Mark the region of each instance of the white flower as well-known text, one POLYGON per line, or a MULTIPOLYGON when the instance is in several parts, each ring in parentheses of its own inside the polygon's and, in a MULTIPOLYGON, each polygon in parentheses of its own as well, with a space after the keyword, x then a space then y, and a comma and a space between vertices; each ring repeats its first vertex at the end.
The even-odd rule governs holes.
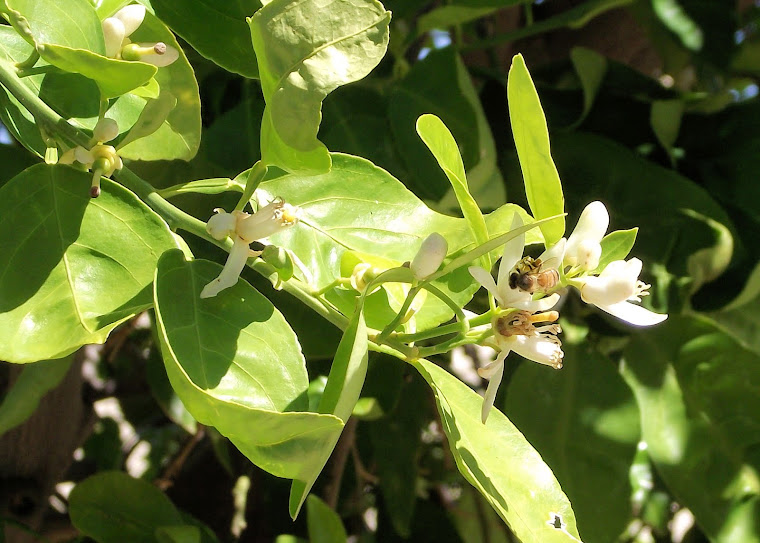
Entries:
POLYGON ((416 279, 423 280, 437 271, 447 254, 448 246, 444 237, 438 233, 434 232, 423 241, 419 250, 412 261, 410 267, 416 279))
POLYGON ((117 170, 123 168, 123 163, 116 150, 113 146, 103 144, 119 135, 118 125, 113 119, 101 118, 93 129, 93 136, 90 149, 80 146, 67 150, 60 158, 58 162, 62 164, 71 164, 78 162, 93 173, 90 195, 95 198, 101 194, 100 183, 102 176, 109 177, 117 170))
MULTIPOLYGON (((560 296, 556 293, 538 300, 533 300, 532 295, 519 289, 511 289, 509 283, 509 276, 516 264, 522 259, 525 242, 525 234, 520 234, 505 244, 502 258, 499 267, 496 283, 488 270, 474 266, 468 268, 471 275, 494 296, 501 308, 515 308, 534 312, 547 310, 554 306, 559 300, 560 296)), ((542 254, 540 258, 542 262, 561 261, 566 240, 561 239, 557 244, 542 254)), ((511 229, 513 230, 523 225, 521 218, 515 213, 511 229)))
POLYGON ((667 315, 657 314, 637 305, 630 303, 630 301, 641 302, 641 297, 649 294, 648 290, 650 286, 638 280, 642 267, 642 262, 637 258, 633 258, 627 261, 620 260, 609 263, 599 276, 591 276, 580 279, 581 285, 580 291, 582 299, 615 316, 634 325, 645 326, 657 324, 665 320, 667 315))
POLYGON ((227 213, 221 209, 214 210, 217 214, 211 217, 206 225, 206 229, 211 236, 218 240, 223 240, 230 236, 233 240, 233 244, 223 270, 218 277, 206 285, 201 292, 200 297, 205 298, 213 297, 223 290, 236 284, 248 258, 260 256, 260 252, 251 251, 249 245, 252 241, 268 237, 279 231, 295 224, 298 220, 298 209, 278 199, 260 209, 257 213, 251 214, 236 210, 231 213, 227 213))
POLYGON ((167 66, 178 59, 179 53, 176 49, 162 42, 152 43, 131 43, 129 36, 140 27, 144 19, 146 10, 144 6, 137 4, 132 4, 121 9, 112 16, 105 19, 102 23, 106 53, 106 57, 134 61, 140 61, 149 63, 159 67, 167 66))
POLYGON ((536 322, 552 323, 557 320, 559 314, 555 311, 533 314, 526 311, 521 311, 515 314, 499 317, 494 320, 493 326, 495 347, 499 352, 495 361, 483 367, 478 369, 478 374, 489 382, 483 402, 481 414, 481 419, 484 424, 492 407, 503 375, 505 358, 513 350, 524 358, 558 369, 562 369, 562 361, 564 354, 561 348, 561 343, 557 335, 561 330, 559 325, 551 324, 535 327, 536 322))
POLYGON ((603 203, 599 201, 595 201, 588 204, 584 209, 575 228, 566 243, 563 265, 584 270, 594 270, 598 266, 601 253, 601 247, 600 243, 606 232, 609 225, 609 215, 603 203))

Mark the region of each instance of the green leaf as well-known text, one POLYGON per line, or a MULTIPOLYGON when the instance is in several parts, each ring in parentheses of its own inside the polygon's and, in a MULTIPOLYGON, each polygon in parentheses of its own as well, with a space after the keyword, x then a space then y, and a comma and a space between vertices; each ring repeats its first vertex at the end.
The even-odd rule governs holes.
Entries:
POLYGON ((638 227, 627 230, 620 230, 612 232, 604 236, 600 243, 602 251, 598 266, 589 273, 596 274, 601 273, 610 262, 618 260, 623 260, 627 257, 634 245, 638 231, 638 227))
MULTIPOLYGON (((498 10, 500 7, 473 7, 457 5, 445 5, 436 8, 420 17, 417 23, 417 32, 420 35, 435 29, 445 29, 453 26, 462 25, 488 15, 498 10)), ((504 2, 505 5, 510 2, 504 2)))
MULTIPOLYGON (((333 415, 341 419, 343 423, 347 422, 359 397, 367 373, 368 357, 368 345, 367 330, 364 318, 363 297, 359 303, 345 331, 335 354, 326 385, 319 401, 318 412, 333 415)), ((337 442, 338 434, 331 445, 326 444, 320 452, 325 460, 319 465, 315 464, 313 469, 306 476, 293 481, 290 498, 290 513, 292 518, 296 517, 303 503, 337 442)))
POLYGON ((96 474, 76 485, 70 495, 69 502, 69 514, 73 525, 83 534, 94 539, 100 543, 146 543, 159 541, 155 536, 156 529, 163 526, 184 524, 180 513, 166 496, 158 488, 146 481, 135 479, 122 472, 111 471, 96 474))
MULTIPOLYGON (((151 114, 163 117, 166 104, 176 98, 176 105, 169 113, 158 128, 147 136, 132 142, 120 149, 120 155, 124 158, 139 160, 170 160, 174 159, 189 160, 194 157, 197 152, 200 142, 201 127, 199 90, 194 71, 177 41, 169 29, 155 16, 146 11, 145 20, 129 38, 136 42, 152 42, 161 41, 178 50, 180 54, 178 59, 168 66, 160 68, 155 77, 160 87, 160 94, 155 102, 148 101, 151 114)), ((134 101, 139 105, 137 111, 141 112, 146 99, 134 97, 134 101)))
POLYGON ((760 402, 756 391, 760 383, 760 357, 742 348, 732 339, 706 320, 688 317, 671 317, 667 322, 653 330, 635 336, 624 352, 623 375, 636 396, 641 415, 643 440, 647 443, 649 455, 672 495, 695 515, 696 521, 711 541, 740 541, 749 543, 760 541, 756 520, 760 511, 760 487, 756 444, 760 438, 760 425, 757 418, 760 402))
POLYGON ((674 145, 678 136, 685 107, 684 102, 680 99, 675 99, 671 100, 657 100, 651 103, 650 122, 652 129, 661 145, 669 155, 672 155, 674 145))
POLYGON ((212 0, 202 0, 191 2, 180 0, 152 0, 151 4, 159 18, 168 25, 202 55, 225 69, 250 78, 258 78, 258 69, 249 29, 245 19, 259 9, 262 4, 257 0, 245 0, 241 2, 219 2, 212 0))
POLYGON ((88 343, 103 343, 113 328, 151 305, 150 285, 158 257, 176 244, 166 224, 131 192, 108 180, 102 180, 102 193, 98 199, 90 199, 91 175, 65 166, 40 165, 29 168, 0 188, 0 349, 0 359, 20 363, 63 357, 88 343))
POLYGON ((51 64, 67 72, 79 73, 95 81, 105 98, 117 97, 149 82, 156 74, 158 70, 155 66, 142 62, 134 62, 109 58, 86 50, 74 49, 56 44, 38 44, 37 49, 41 57, 51 64))
POLYGON ((327 10, 319 0, 309 0, 293 3, 288 0, 273 0, 248 19, 258 61, 263 93, 267 104, 262 121, 261 138, 263 162, 293 172, 322 173, 330 169, 330 158, 326 148, 316 137, 321 119, 321 104, 325 97, 337 87, 364 78, 379 62, 387 50, 390 15, 377 0, 335 0, 327 10))
POLYGON ((583 91, 583 106, 582 113, 572 126, 575 127, 581 124, 588 114, 599 91, 607 71, 607 59, 602 55, 590 49, 582 47, 574 47, 571 51, 570 56, 572 63, 580 81, 583 91))
POLYGON ((155 534, 155 540, 161 543, 201 543, 201 534, 200 530, 197 526, 185 525, 179 526, 163 526, 156 529, 155 534))
POLYGON ((35 0, 1 0, 0 5, 0 13, 5 13, 16 31, 31 44, 43 44, 58 45, 73 49, 87 50, 100 55, 105 55, 105 45, 100 21, 92 4, 86 0, 61 0, 53 3, 35 0))
POLYGON ((338 514, 323 501, 314 495, 309 495, 307 502, 307 524, 310 543, 345 543, 347 539, 346 531, 338 514))
POLYGON ((202 424, 214 426, 256 465, 280 477, 293 478, 303 477, 324 464, 323 451, 331 448, 342 430, 343 422, 336 416, 303 412, 308 406, 306 395, 308 380, 305 365, 296 337, 281 315, 271 303, 243 280, 212 298, 200 299, 201 288, 219 274, 221 265, 201 260, 187 262, 180 251, 166 252, 158 264, 154 291, 159 334, 167 373, 174 389, 191 414, 202 424))
POLYGON ((9 430, 23 423, 34 413, 43 397, 61 382, 71 365, 73 357, 69 356, 63 359, 43 361, 24 366, 20 374, 2 399, 0 406, 0 436, 9 430))
POLYGON ((478 489, 507 524, 518 539, 524 543, 544 543, 580 541, 571 504, 550 469, 521 433, 497 410, 493 410, 486 425, 481 423, 480 414, 482 398, 463 383, 436 365, 425 360, 411 362, 433 389, 444 429, 454 458, 461 473, 474 487, 478 489), (554 527, 557 522, 562 522, 562 528, 554 527))
MULTIPOLYGON (((488 241, 488 233, 485 221, 477 203, 469 192, 464 166, 457 143, 451 133, 442 121, 434 115, 426 114, 417 119, 416 128, 420 137, 434 156, 448 178, 453 188, 464 217, 477 243, 482 244, 488 241)), ((486 256, 484 269, 490 269, 490 261, 486 256)))
POLYGON ((505 395, 505 413, 519 428, 552 468, 573 506, 580 531, 586 541, 615 541, 630 522, 631 513, 629 472, 640 436, 639 413, 632 393, 618 373, 614 362, 581 343, 575 345, 564 342, 564 367, 559 371, 527 361, 520 364, 511 379, 505 395))
MULTIPOLYGON (((564 198, 559 175, 551 155, 549 137, 545 116, 536 90, 521 54, 514 57, 510 68, 507 86, 508 103, 512 130, 523 176, 526 194, 530 207, 536 220, 564 213, 564 198)), ((564 217, 540 226, 547 246, 551 246, 563 236, 565 229, 564 217)))
POLYGON ((450 185, 436 162, 415 131, 415 124, 421 115, 431 113, 439 117, 451 131, 458 144, 467 175, 470 192, 483 205, 489 209, 494 209, 505 202, 505 192, 500 171, 496 164, 496 150, 490 127, 471 77, 462 59, 452 47, 432 51, 422 61, 415 63, 405 78, 393 86, 389 97, 388 116, 395 139, 398 153, 404 161, 408 171, 403 179, 409 188, 422 197, 439 201, 441 209, 454 209, 457 204, 450 185))
MULTIPOLYGON (((339 154, 332 154, 333 167, 329 173, 318 176, 288 174, 264 181, 256 192, 261 201, 270 201, 279 196, 289 203, 301 208, 302 218, 298 224, 270 237, 272 243, 290 250, 300 262, 302 270, 295 273, 315 291, 327 287, 341 275, 340 261, 347 250, 394 262, 396 266, 412 260, 423 240, 434 231, 447 238, 451 257, 473 247, 474 242, 463 219, 433 212, 392 176, 363 159, 339 154)), ((459 303, 465 304, 479 286, 463 268, 433 283, 459 303)), ((508 203, 486 217, 489 232, 494 236, 509 231, 513 213, 518 212, 526 223, 532 222, 522 209, 508 203)), ((437 324, 451 317, 451 310, 433 296, 428 296, 422 309, 415 317, 420 329, 437 324)), ((347 315, 354 314, 355 293, 333 288, 326 296, 347 315)), ((380 291, 367 299, 367 319, 371 320, 370 305, 385 292, 380 291)), ((537 242, 539 231, 526 234, 530 243, 537 242)))

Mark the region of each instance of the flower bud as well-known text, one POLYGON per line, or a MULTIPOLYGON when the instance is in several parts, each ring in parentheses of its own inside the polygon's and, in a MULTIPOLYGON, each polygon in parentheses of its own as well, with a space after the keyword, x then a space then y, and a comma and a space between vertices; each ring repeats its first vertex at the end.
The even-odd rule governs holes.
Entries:
POLYGON ((415 277, 419 280, 423 280, 437 271, 446 256, 448 248, 447 243, 444 237, 438 233, 434 232, 427 237, 423 242, 419 250, 411 263, 410 267, 415 277))
POLYGON ((97 123, 93 130, 93 138, 98 142, 107 142, 117 137, 119 133, 119 129, 115 120, 108 118, 101 118, 97 123))
POLYGON ((638 290, 639 284, 638 277, 642 267, 642 262, 637 258, 633 258, 626 262, 621 260, 614 261, 607 265, 599 276, 586 278, 585 283, 581 289, 581 297, 584 301, 601 307, 608 306, 634 298, 639 294, 638 290))
POLYGON ((115 13, 112 18, 119 20, 123 24, 125 31, 125 36, 131 35, 142 23, 145 17, 146 9, 143 5, 137 4, 132 4, 124 7, 115 13))
POLYGON ((221 240, 233 235, 235 231, 236 221, 236 215, 228 213, 221 209, 218 208, 214 210, 217 214, 211 217, 206 224, 206 230, 214 239, 221 240))
POLYGON ((108 17, 102 23, 102 27, 104 38, 106 56, 110 58, 116 58, 118 55, 126 36, 126 31, 123 22, 118 19, 112 17, 108 17))
POLYGON ((604 236, 609 225, 609 215, 603 203, 599 201, 594 201, 587 205, 583 211, 574 230, 568 239, 566 244, 564 260, 565 265, 582 267, 587 270, 593 270, 598 264, 598 257, 594 257, 597 253, 601 256, 601 249, 600 242, 604 236))

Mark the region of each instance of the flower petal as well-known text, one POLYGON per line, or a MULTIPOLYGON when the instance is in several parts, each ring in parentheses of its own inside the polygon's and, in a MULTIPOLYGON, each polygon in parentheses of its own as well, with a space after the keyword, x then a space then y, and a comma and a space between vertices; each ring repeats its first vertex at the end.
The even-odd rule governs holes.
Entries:
MULTIPOLYGON (((512 269, 518 261, 522 258, 525 244, 525 234, 522 233, 506 243, 504 249, 499 268, 497 282, 500 285, 506 285, 508 281, 508 277, 512 269)), ((514 230, 523 226, 523 221, 519 215, 515 212, 510 230, 514 230)))
POLYGON ((539 258, 543 264, 543 269, 555 269, 559 267, 564 257, 567 240, 563 237, 551 247, 542 253, 539 258))
POLYGON ((223 269, 219 276, 204 287, 200 294, 200 298, 207 298, 216 296, 219 292, 236 284, 249 256, 249 245, 240 238, 236 236, 233 245, 223 269))
POLYGON ((657 324, 667 319, 667 314, 661 314, 655 313, 641 306, 625 301, 605 306, 597 306, 602 310, 614 316, 631 324, 639 326, 649 326, 657 324))
POLYGON ((112 17, 120 21, 124 26, 125 32, 125 36, 131 35, 142 23, 145 16, 146 8, 139 4, 132 4, 124 7, 115 13, 112 17))
POLYGON ((105 51, 107 57, 111 58, 115 58, 119 53, 126 35, 125 27, 122 21, 116 18, 111 17, 103 20, 102 27, 104 37, 105 51))
POLYGON ((507 307, 514 307, 518 309, 523 309, 534 313, 546 311, 550 309, 556 305, 560 299, 560 295, 557 293, 551 294, 553 295, 536 300, 529 299, 525 301, 514 301, 507 307))
POLYGON ((554 340, 541 335, 525 336, 519 336, 515 336, 516 340, 511 349, 525 358, 535 362, 550 366, 556 369, 562 369, 562 359, 565 355, 556 339, 553 335, 554 340))
POLYGON ((468 268, 468 270, 475 280, 479 282, 486 290, 494 296, 501 305, 502 298, 497 288, 497 286, 493 278, 489 272, 482 268, 476 266, 472 266, 468 268))
POLYGON ((483 401, 481 412, 481 420, 483 424, 485 424, 496 397, 500 383, 503 377, 504 367, 504 361, 509 351, 501 351, 498 355, 496 361, 493 363, 498 363, 496 370, 490 379, 483 401))

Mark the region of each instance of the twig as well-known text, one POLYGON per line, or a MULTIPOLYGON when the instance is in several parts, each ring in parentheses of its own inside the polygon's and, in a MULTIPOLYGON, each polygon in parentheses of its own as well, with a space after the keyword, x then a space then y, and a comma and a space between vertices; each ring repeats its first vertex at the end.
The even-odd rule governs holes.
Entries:
POLYGON ((174 457, 161 476, 156 479, 153 483, 160 489, 165 491, 173 485, 173 480, 181 470, 185 462, 194 448, 205 436, 205 430, 202 425, 198 425, 196 433, 188 439, 180 452, 174 457))
POLYGON ((329 481, 324 490, 325 501, 332 509, 336 508, 340 490, 342 479, 349 453, 354 442, 356 427, 359 420, 354 417, 350 417, 346 423, 344 430, 337 444, 332 456, 331 467, 329 475, 329 481))
POLYGON ((368 482, 373 485, 378 485, 380 481, 379 477, 367 470, 360 458, 355 441, 351 444, 351 454, 358 480, 359 479, 368 482))

